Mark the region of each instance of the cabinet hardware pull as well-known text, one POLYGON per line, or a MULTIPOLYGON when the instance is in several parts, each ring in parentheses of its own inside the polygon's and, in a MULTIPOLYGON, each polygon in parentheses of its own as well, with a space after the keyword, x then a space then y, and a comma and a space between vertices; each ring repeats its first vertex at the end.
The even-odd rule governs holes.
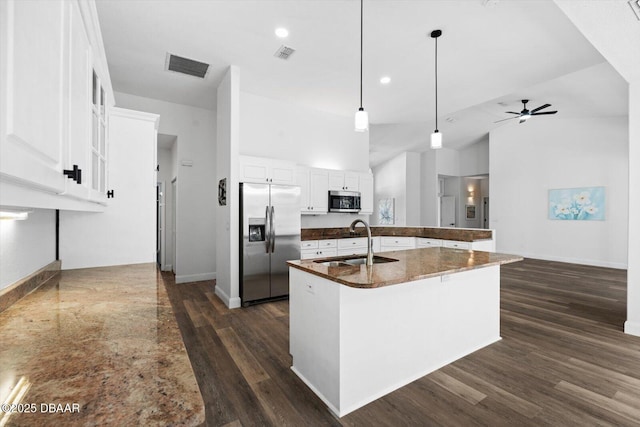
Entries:
POLYGON ((114 198, 114 190, 110 190, 108 191, 107 192, 107 198, 114 198))
POLYGON ((69 178, 75 181, 76 181, 76 183, 80 184, 82 183, 81 176, 82 178, 81 169, 78 168, 78 165, 73 165, 73 169, 69 170, 63 170, 63 174, 69 178))

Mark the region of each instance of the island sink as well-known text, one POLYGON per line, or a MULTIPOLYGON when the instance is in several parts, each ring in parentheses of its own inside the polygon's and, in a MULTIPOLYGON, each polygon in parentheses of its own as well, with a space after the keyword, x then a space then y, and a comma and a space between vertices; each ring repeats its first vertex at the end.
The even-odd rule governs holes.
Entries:
MULTIPOLYGON (((330 260, 324 259, 315 260, 314 262, 324 265, 328 267, 345 267, 357 265, 366 265, 367 258, 358 256, 347 256, 349 257, 331 258, 330 260)), ((373 256, 373 264, 385 263, 392 262, 396 262, 399 260, 380 256, 375 255, 377 256, 373 256)))

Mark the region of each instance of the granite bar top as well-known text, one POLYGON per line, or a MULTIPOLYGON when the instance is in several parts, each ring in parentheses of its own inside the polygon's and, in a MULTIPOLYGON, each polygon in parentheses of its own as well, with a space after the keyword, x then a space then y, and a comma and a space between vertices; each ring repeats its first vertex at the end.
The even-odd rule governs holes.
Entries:
POLYGON ((343 259, 346 257, 334 257, 322 259, 288 261, 289 266, 351 287, 360 288, 376 288, 471 270, 479 268, 521 261, 523 258, 519 256, 490 252, 466 250, 438 247, 385 252, 376 255, 395 259, 399 261, 375 264, 369 267, 363 265, 330 267, 314 261, 326 261, 343 259))
POLYGON ((204 404, 162 279, 154 264, 133 265, 63 271, 0 314, 0 402, 15 401, 15 412, 0 411, 0 425, 15 426, 155 425, 194 426, 205 422, 204 404))
MULTIPOLYGON (((391 236, 418 237, 469 242, 492 239, 492 230, 482 229, 447 228, 433 227, 404 227, 372 226, 371 229, 372 236, 391 236)), ((336 239, 356 237, 366 237, 366 229, 359 224, 356 228, 356 234, 351 234, 348 227, 328 228, 310 228, 301 230, 301 241, 312 240, 336 239)))

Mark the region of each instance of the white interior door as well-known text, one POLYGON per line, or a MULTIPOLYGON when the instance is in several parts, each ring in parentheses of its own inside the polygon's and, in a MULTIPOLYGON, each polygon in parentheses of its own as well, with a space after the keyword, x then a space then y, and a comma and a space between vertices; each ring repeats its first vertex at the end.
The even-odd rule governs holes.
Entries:
POLYGON ((440 227, 455 227, 456 225, 455 197, 456 196, 441 196, 440 199, 440 214, 441 212, 440 221, 440 227))

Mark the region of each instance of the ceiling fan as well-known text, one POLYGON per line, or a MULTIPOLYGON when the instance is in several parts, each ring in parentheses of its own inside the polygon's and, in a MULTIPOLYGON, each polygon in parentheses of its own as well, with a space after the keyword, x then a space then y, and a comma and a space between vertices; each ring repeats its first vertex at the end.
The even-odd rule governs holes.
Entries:
POLYGON ((516 118, 520 118, 519 123, 522 123, 529 119, 530 117, 540 115, 545 115, 556 114, 557 111, 540 112, 540 110, 547 108, 551 106, 551 104, 545 104, 538 107, 532 110, 528 110, 526 105, 530 100, 522 100, 523 106, 523 110, 520 112, 507 111, 506 113, 512 114, 516 115, 516 116, 496 121, 495 123, 516 118))

